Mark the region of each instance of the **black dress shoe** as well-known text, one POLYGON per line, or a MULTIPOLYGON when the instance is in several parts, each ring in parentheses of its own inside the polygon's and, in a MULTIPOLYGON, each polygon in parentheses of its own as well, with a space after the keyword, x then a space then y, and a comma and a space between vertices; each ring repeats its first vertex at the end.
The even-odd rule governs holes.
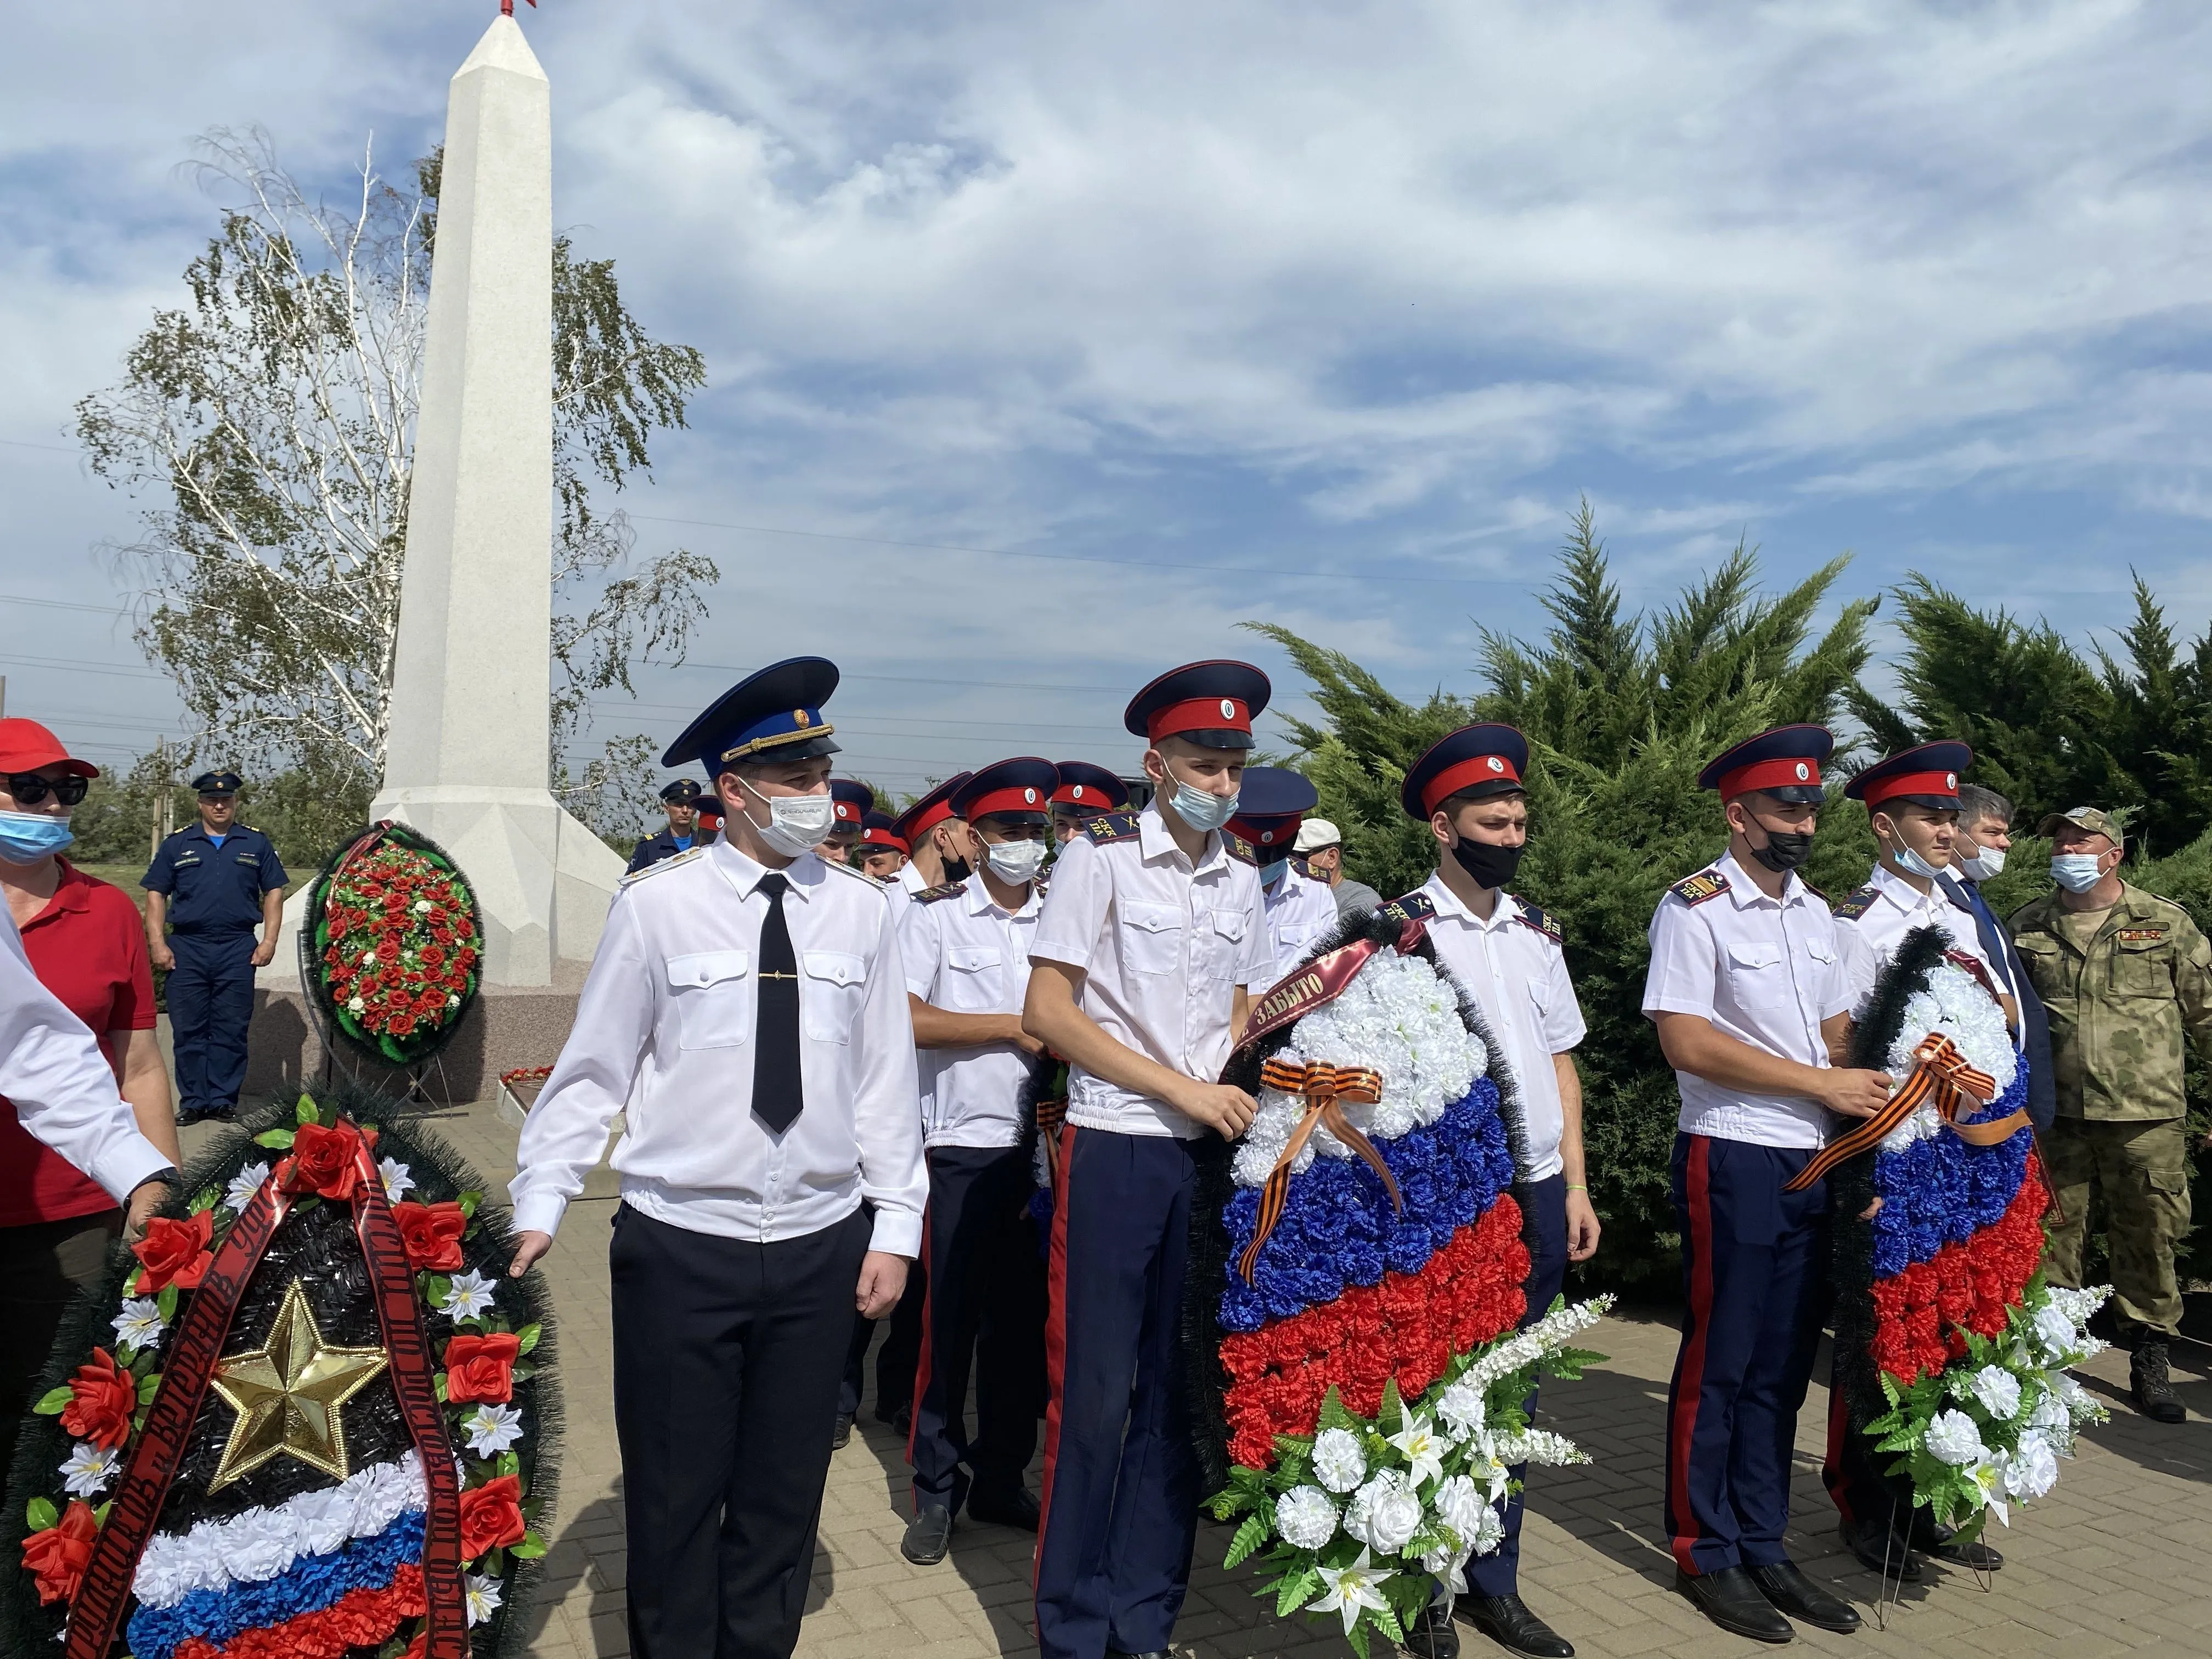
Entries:
POLYGON ((1919 1583, 1923 1577, 1923 1571, 1910 1545, 1880 1522, 1870 1522, 1845 1521, 1839 1522, 1839 1537, 1854 1557, 1868 1570, 1899 1583, 1919 1583))
POLYGON ((1575 1649, 1528 1608, 1517 1595, 1488 1596, 1468 1595, 1460 1599, 1460 1608, 1481 1632, 1510 1651, 1528 1659, 1573 1659, 1575 1649))
POLYGON ((1715 1624, 1729 1632, 1772 1644, 1785 1644, 1795 1638, 1794 1627, 1767 1598, 1747 1570, 1739 1565, 1693 1576, 1677 1567, 1676 1588, 1715 1624))
POLYGON ((1996 1548, 1978 1539, 1966 1542, 1959 1541, 1953 1529, 1936 1523, 1927 1511, 1916 1508, 1911 1535, 1912 1549, 1947 1563, 1979 1571, 1992 1572, 2003 1567, 2003 1557, 1996 1548))
POLYGON ((1107 1650, 1108 1659, 1172 1659, 1168 1650, 1150 1650, 1136 1652, 1110 1648, 1107 1650))
POLYGON ((900 1548, 903 1558, 916 1565, 934 1565, 944 1560, 948 1552, 953 1518, 949 1506, 933 1504, 923 1507, 907 1528, 900 1548))
POLYGON ((1024 1488, 1018 1488, 1010 1492, 985 1494, 980 1491, 970 1495, 965 1505, 966 1512, 976 1521, 1012 1528, 1033 1533, 1040 1529, 1041 1509, 1038 1499, 1024 1488))
POLYGON ((1780 1563, 1752 1566, 1748 1571, 1764 1595, 1780 1612, 1825 1630, 1843 1634, 1857 1631, 1862 1620, 1855 1607, 1817 1586, 1793 1563, 1785 1560, 1780 1563))
POLYGON ((848 1443, 851 1437, 854 1420, 851 1415, 841 1413, 836 1417, 833 1432, 833 1449, 842 1449, 848 1443))
POLYGON ((1451 1601, 1448 1595, 1434 1595, 1406 1626, 1401 1645, 1405 1652, 1417 1659, 1459 1659, 1460 1642, 1452 1620, 1451 1601))

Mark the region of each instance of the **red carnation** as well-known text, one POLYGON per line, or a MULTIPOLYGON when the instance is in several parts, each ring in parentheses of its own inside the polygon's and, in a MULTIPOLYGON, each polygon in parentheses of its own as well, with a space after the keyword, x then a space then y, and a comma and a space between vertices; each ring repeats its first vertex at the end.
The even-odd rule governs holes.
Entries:
POLYGON ((92 1362, 79 1366, 69 1382, 73 1399, 59 1415, 62 1427, 73 1437, 106 1448, 121 1447, 129 1437, 131 1419, 138 1401, 137 1382, 127 1370, 119 1369, 106 1349, 95 1347, 92 1362))
POLYGON ((460 1497, 460 1523, 463 1560, 472 1563, 489 1551, 522 1541, 527 1528, 520 1506, 520 1489, 518 1476, 502 1475, 477 1487, 464 1492, 460 1497))
POLYGON ((198 1289, 211 1262, 212 1212, 204 1211, 183 1220, 162 1217, 153 1218, 148 1222, 146 1237, 131 1247, 143 1266, 136 1285, 137 1294, 149 1296, 173 1283, 180 1290, 198 1289))
POLYGON ((450 1338, 445 1351, 449 1403, 479 1402, 507 1403, 512 1398, 512 1369, 520 1354, 520 1339, 511 1332, 482 1335, 464 1333, 450 1338))
POLYGON ((457 1202, 430 1204, 402 1202, 392 1207, 392 1215, 402 1235, 411 1269, 449 1272, 464 1265, 460 1241, 469 1220, 457 1202))
POLYGON ((22 1543, 23 1568, 33 1576, 42 1605, 74 1600, 92 1554, 99 1527, 91 1506, 81 1500, 72 1500, 56 1525, 27 1536, 22 1543))
POLYGON ((342 1122, 329 1129, 315 1124, 302 1124, 296 1131, 292 1152, 283 1168, 286 1189, 295 1192, 310 1192, 329 1200, 350 1201, 361 1183, 359 1152, 363 1144, 359 1134, 350 1123, 342 1122))

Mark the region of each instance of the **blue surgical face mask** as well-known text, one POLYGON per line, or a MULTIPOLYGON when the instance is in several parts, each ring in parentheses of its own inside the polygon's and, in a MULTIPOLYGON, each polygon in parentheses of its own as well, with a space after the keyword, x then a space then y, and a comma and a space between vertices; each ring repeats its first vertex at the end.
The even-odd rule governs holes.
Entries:
POLYGON ((2070 892, 2083 893, 2094 887, 2102 878, 2099 855, 2088 854, 2055 854, 2050 861, 2053 881, 2070 892))
POLYGON ((1905 872, 1925 880, 1935 880, 1942 872, 1911 848, 1900 842, 1894 850, 1893 855, 1898 866, 1905 872))
POLYGON ((19 865, 33 864, 73 844, 75 837, 67 818, 12 811, 0 811, 0 859, 19 865))
POLYGON ((1235 792, 1224 796, 1212 794, 1175 778, 1170 770, 1168 778, 1176 785, 1172 802, 1176 816, 1190 828, 1203 832, 1219 830, 1237 815, 1240 795, 1235 792))
POLYGON ((1288 859, 1285 858, 1256 866, 1262 886, 1272 887, 1282 878, 1288 866, 1288 859))

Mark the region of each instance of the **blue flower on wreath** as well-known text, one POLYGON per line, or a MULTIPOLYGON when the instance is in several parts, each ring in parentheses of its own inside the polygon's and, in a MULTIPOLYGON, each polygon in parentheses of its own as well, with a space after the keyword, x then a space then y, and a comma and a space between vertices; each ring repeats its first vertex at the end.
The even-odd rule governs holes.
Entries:
POLYGON ((128 1623, 128 1641, 135 1659, 172 1659, 175 1648, 194 1636, 220 1649, 246 1632, 272 1627, 304 1614, 323 1611, 356 1589, 380 1589, 391 1584, 400 1565, 422 1559, 424 1516, 421 1510, 409 1510, 374 1536, 356 1540, 335 1551, 300 1557, 288 1571, 265 1581, 234 1583, 222 1590, 193 1590, 167 1608, 139 1605, 128 1623))
MULTIPOLYGON (((1913 1142, 1905 1151, 1877 1152, 1874 1188, 1884 1202, 1873 1221, 1873 1277, 1885 1279, 1917 1263, 1930 1261, 1948 1243, 1962 1243, 2001 1219, 2016 1198, 2024 1179, 2033 1137, 2019 1133, 1992 1146, 1978 1147, 1948 1132, 1913 1142)), ((2005 1118, 2023 1105, 2027 1093, 2025 1065, 1997 1101, 1973 1114, 1968 1122, 2005 1118)))

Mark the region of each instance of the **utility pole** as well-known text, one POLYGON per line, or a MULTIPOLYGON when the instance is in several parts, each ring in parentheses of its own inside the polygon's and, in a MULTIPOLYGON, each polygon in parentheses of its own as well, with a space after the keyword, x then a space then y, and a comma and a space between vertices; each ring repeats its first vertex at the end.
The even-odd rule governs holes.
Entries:
POLYGON ((157 855, 161 843, 172 831, 173 806, 167 739, 157 738, 155 755, 155 793, 151 814, 149 861, 157 855))

